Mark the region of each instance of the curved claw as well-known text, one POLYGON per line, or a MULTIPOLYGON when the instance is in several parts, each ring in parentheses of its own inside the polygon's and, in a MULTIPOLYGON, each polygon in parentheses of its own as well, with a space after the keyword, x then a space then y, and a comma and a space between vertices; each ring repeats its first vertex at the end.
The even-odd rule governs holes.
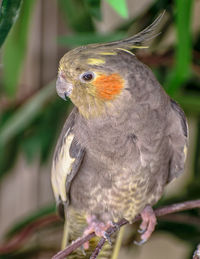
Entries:
POLYGON ((136 231, 140 234, 144 234, 146 230, 147 229, 142 229, 140 228, 136 231))
POLYGON ((134 241, 134 244, 140 246, 144 244, 144 242, 145 244, 147 240, 145 239, 140 240, 142 241, 134 241))
MULTIPOLYGON (((155 228, 157 220, 156 219, 155 213, 150 205, 146 205, 146 206, 140 214, 141 214, 142 222, 138 231, 138 232, 142 234, 141 237, 141 239, 147 241, 150 237, 155 228)), ((144 243, 145 242, 140 242, 140 244, 144 243)))
POLYGON ((111 246, 112 246, 112 242, 110 236, 107 232, 104 232, 104 233, 103 237, 107 240, 110 245, 111 246))
POLYGON ((117 230, 120 230, 120 227, 118 223, 112 222, 112 226, 116 227, 117 230))

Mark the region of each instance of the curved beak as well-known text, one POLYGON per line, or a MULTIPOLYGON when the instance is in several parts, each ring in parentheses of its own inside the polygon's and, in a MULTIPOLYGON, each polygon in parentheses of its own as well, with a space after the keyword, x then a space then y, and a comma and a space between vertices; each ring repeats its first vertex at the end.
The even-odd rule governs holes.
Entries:
POLYGON ((70 83, 59 74, 56 82, 56 89, 57 93, 62 99, 67 100, 71 93, 73 88, 73 85, 70 83))

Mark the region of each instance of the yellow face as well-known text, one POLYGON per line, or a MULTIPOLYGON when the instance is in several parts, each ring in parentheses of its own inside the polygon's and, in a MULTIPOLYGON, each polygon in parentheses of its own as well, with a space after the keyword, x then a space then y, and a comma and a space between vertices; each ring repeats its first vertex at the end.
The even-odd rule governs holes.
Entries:
MULTIPOLYGON (((130 85, 134 79, 134 73, 129 65, 134 63, 134 58, 132 61, 132 49, 145 48, 149 46, 143 46, 143 43, 155 36, 155 29, 165 13, 161 13, 154 22, 142 31, 131 37, 117 41, 100 44, 93 44, 77 48, 64 55, 60 62, 57 84, 57 94, 65 100, 68 96, 78 108, 80 113, 87 118, 96 116, 104 112, 107 107, 124 94, 127 98, 127 91, 129 86, 127 78, 128 78, 128 73, 132 73, 130 85), (126 57, 120 53, 126 53, 126 57)), ((134 72, 137 74, 138 70, 134 72)))
POLYGON ((118 97, 121 93, 124 87, 124 79, 117 70, 111 68, 110 64, 108 64, 109 56, 113 56, 118 54, 115 52, 105 52, 101 51, 93 54, 86 49, 80 50, 78 48, 69 52, 61 59, 59 69, 57 83, 57 89, 58 95, 64 99, 69 97, 72 101, 78 108, 81 113, 86 117, 93 117, 101 113, 105 110, 105 103, 109 103, 118 97))

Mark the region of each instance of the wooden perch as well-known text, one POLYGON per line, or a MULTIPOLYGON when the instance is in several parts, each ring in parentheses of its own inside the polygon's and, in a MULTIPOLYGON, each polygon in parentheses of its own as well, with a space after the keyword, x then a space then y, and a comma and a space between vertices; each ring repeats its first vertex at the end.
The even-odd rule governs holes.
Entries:
MULTIPOLYGON (((199 200, 195 200, 178 203, 170 205, 155 209, 155 215, 158 217, 162 217, 162 216, 182 211, 196 208, 200 208, 200 198, 199 200)), ((90 240, 91 238, 95 236, 94 232, 86 236, 81 238, 79 238, 70 245, 63 250, 58 252, 57 254, 52 257, 52 259, 63 259, 68 255, 74 251, 76 249, 84 244, 85 242, 90 240)), ((110 236, 120 228, 120 227, 129 223, 126 219, 121 219, 115 226, 108 228, 107 232, 108 236, 110 236)), ((107 239, 103 238, 102 237, 98 244, 91 256, 90 259, 96 259, 103 246, 107 239)), ((134 222, 138 221, 142 218, 138 215, 134 220, 134 222)))

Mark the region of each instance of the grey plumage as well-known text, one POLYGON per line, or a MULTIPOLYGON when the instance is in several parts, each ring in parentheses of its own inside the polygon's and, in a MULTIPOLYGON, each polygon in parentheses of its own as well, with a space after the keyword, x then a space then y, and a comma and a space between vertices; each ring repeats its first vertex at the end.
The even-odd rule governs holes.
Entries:
MULTIPOLYGON (((132 69, 131 72, 126 74, 127 80, 132 83, 127 87, 123 98, 127 101, 117 108, 118 100, 114 106, 118 113, 117 115, 112 113, 102 117, 91 120, 86 119, 77 113, 74 117, 73 133, 78 144, 86 150, 85 156, 80 168, 73 176, 74 180, 71 183, 70 195, 71 205, 78 209, 86 210, 99 215, 105 213, 110 220, 116 220, 125 215, 125 211, 128 206, 132 206, 134 208, 126 215, 128 220, 133 219, 138 212, 148 203, 153 204, 159 199, 163 191, 164 185, 182 172, 185 158, 184 151, 187 141, 187 134, 186 121, 183 112, 175 102, 171 101, 160 86, 150 70, 143 64, 134 57, 127 53, 121 51, 120 56, 123 64, 122 57, 127 60, 129 65, 132 69), (129 193, 121 206, 120 212, 116 205, 109 204, 115 198, 122 199, 120 190, 129 189, 130 180, 128 176, 130 174, 134 187, 129 193), (143 202, 137 205, 134 199, 142 195, 143 202), (179 154, 181 159, 177 160, 175 165, 172 158, 179 154), (174 140, 180 139, 180 144, 178 151, 174 140), (126 172, 125 177, 122 173, 122 168, 126 168, 126 172), (120 182, 122 188, 115 186, 116 182, 120 182), (138 174, 143 175, 138 181, 138 174), (101 198, 101 203, 98 202, 100 194, 101 198), (134 213, 135 206, 139 206, 134 213), (103 194, 101 189, 105 189, 103 194)), ((69 189, 69 182, 67 179, 67 185, 69 189)), ((64 132, 68 129, 64 128, 64 132)))
MULTIPOLYGON (((52 182, 56 200, 64 204, 69 224, 74 220, 73 227, 69 232, 68 241, 72 241, 82 234, 87 225, 86 220, 88 215, 92 215, 101 222, 117 221, 124 218, 131 222, 137 214, 141 213, 147 205, 154 205, 162 195, 165 185, 183 172, 186 155, 188 136, 187 122, 183 111, 165 92, 158 82, 149 68, 142 63, 132 54, 127 50, 149 38, 158 21, 157 21, 142 32, 126 40, 112 43, 91 45, 73 50, 65 55, 60 63, 59 76, 57 83, 57 91, 63 99, 67 93, 77 108, 74 108, 66 122, 57 145, 54 157, 52 171, 52 182), (83 82, 81 76, 87 71, 92 71, 94 78, 89 82, 83 82), (77 218, 77 228, 74 227, 77 218)), ((88 251, 87 257, 92 252, 88 251)), ((112 249, 108 249, 109 253, 112 249)))

